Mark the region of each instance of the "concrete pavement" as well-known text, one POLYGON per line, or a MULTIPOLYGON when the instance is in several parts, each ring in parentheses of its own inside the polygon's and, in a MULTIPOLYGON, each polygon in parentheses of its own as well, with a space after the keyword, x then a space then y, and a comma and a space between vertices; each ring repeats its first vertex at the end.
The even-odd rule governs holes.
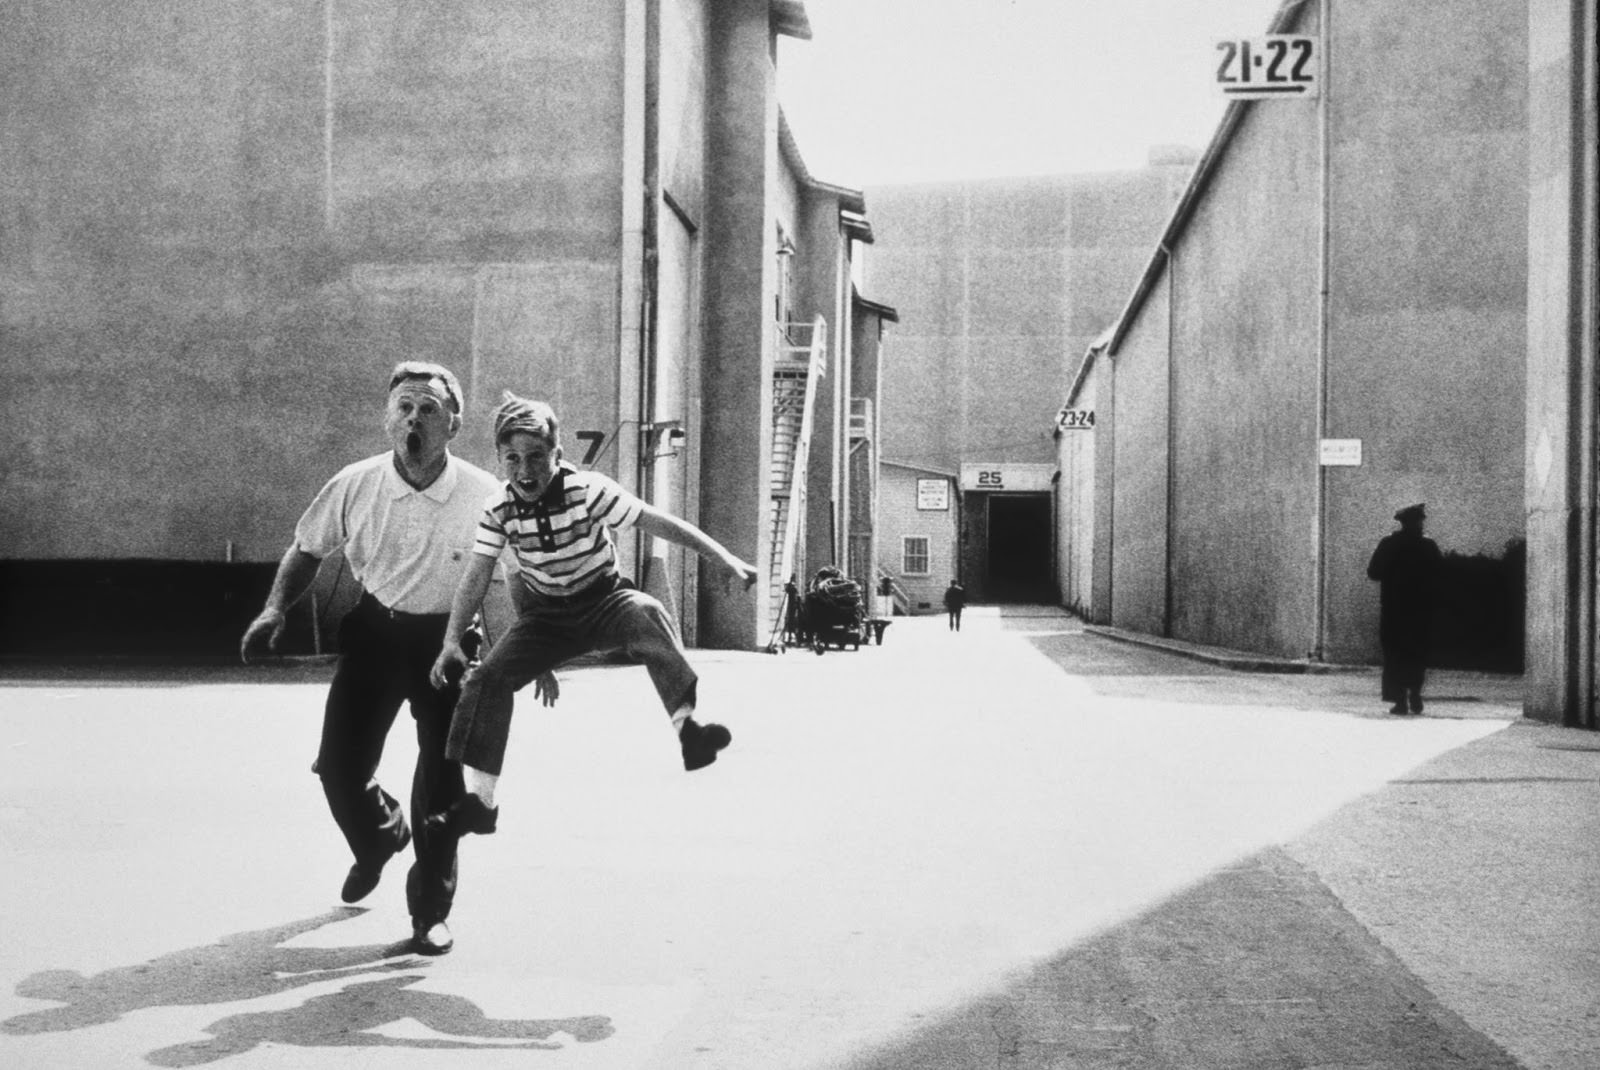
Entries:
MULTIPOLYGON (((310 773, 326 666, 177 673, 6 670, 0 681, 0 835, 10 871, 0 890, 0 1065, 21 1067, 230 1066, 739 1068, 1042 1067, 1519 1067, 1575 1070, 1600 1065, 1600 940, 1591 899, 1600 865, 1600 738, 1520 720, 1514 679, 1440 673, 1424 718, 1387 716, 1372 673, 1255 673, 1090 635, 1057 611, 971 608, 958 636, 939 617, 896 621, 882 646, 816 656, 698 652, 703 714, 733 727, 734 747, 712 768, 686 776, 641 668, 595 667, 566 672, 561 705, 519 715, 502 787, 501 832, 464 845, 453 954, 424 960, 406 952, 402 864, 356 909, 336 902, 347 858, 310 773)), ((413 745, 398 724, 379 778, 403 788, 413 745)))

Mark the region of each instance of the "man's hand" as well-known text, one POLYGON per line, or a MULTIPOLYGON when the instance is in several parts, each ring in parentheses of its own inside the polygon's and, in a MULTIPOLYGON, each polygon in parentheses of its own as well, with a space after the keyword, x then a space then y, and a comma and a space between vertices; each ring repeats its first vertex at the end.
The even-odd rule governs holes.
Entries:
POLYGON ((258 646, 264 635, 267 650, 275 651, 280 641, 285 627, 286 617, 283 611, 270 606, 263 609, 248 627, 241 641, 240 652, 242 661, 247 664, 251 661, 252 648, 258 646))
POLYGON ((446 639, 430 672, 429 680, 436 689, 441 690, 458 682, 468 663, 468 659, 459 642, 446 639))
POLYGON ((754 566, 730 554, 722 563, 728 574, 724 579, 724 589, 727 589, 729 580, 736 579, 741 581, 745 590, 749 590, 757 581, 759 574, 754 566))
POLYGON ((559 698, 560 690, 559 681, 553 672, 547 671, 535 679, 535 697, 542 700, 543 705, 547 707, 553 707, 559 698))

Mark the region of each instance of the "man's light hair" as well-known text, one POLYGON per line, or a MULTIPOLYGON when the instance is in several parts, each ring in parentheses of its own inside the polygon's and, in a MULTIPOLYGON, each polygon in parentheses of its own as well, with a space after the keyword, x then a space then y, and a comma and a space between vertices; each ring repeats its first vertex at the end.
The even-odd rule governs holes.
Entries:
POLYGON ((456 376, 447 368, 439 364, 420 361, 404 361, 395 366, 389 379, 388 392, 392 393, 397 386, 406 381, 429 381, 438 380, 443 386, 449 408, 458 416, 463 415, 462 393, 456 376))

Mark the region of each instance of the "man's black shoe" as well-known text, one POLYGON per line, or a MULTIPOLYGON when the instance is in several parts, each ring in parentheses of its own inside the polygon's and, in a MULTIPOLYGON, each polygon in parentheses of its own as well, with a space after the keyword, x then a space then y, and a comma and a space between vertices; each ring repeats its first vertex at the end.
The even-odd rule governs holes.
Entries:
POLYGON ((685 771, 695 771, 714 762, 719 751, 731 744, 731 732, 721 724, 709 723, 703 726, 691 718, 685 720, 680 733, 680 742, 685 771))
POLYGON ((341 889, 341 900, 346 903, 354 903, 364 898, 373 891, 380 881, 382 870, 389 860, 408 846, 411 840, 411 830, 402 824, 399 838, 390 852, 373 861, 365 863, 359 861, 352 865, 341 889))
POLYGON ((428 815, 426 823, 430 833, 448 833, 459 836, 471 833, 485 835, 494 833, 497 825, 498 807, 488 808, 478 796, 468 793, 445 810, 428 815))
POLYGON ((443 955, 453 948, 453 938, 447 925, 443 920, 428 924, 413 920, 413 930, 412 947, 418 954, 434 956, 443 955))

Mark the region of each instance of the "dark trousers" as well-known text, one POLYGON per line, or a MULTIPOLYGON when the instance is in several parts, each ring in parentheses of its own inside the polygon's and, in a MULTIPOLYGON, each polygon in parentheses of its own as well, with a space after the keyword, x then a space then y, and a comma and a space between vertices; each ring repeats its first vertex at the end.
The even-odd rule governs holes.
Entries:
POLYGON ((696 701, 697 676, 687 660, 674 622, 658 600, 635 589, 622 587, 613 578, 570 598, 556 598, 530 592, 519 616, 480 664, 466 673, 450 733, 447 753, 475 769, 499 776, 502 770, 514 705, 513 694, 544 673, 577 656, 594 651, 623 650, 644 663, 661 702, 669 714, 696 701))
POLYGON ((424 819, 428 813, 446 809, 464 793, 460 764, 445 757, 445 745, 457 689, 435 690, 427 677, 441 647, 447 616, 394 614, 369 595, 364 595, 339 628, 340 655, 327 699, 316 768, 333 816, 358 862, 376 861, 392 851, 406 823, 397 801, 380 787, 375 778, 385 743, 401 704, 409 702, 416 730, 418 754, 409 801, 416 859, 406 881, 408 907, 415 921, 430 924, 448 917, 456 888, 458 835, 428 833, 424 819))

